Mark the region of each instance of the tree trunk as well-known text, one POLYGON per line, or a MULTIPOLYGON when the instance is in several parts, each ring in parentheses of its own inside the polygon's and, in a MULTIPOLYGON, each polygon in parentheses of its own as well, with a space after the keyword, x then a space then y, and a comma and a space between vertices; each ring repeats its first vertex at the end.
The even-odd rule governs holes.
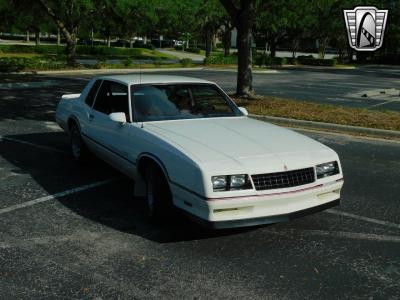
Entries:
POLYGON ((205 32, 206 47, 205 48, 205 56, 208 57, 211 55, 212 47, 212 42, 213 34, 211 29, 209 25, 206 25, 205 32))
POLYGON ((231 38, 231 34, 230 27, 229 29, 226 25, 225 28, 223 35, 224 52, 224 56, 229 56, 230 52, 231 38))
POLYGON ((251 49, 252 35, 252 30, 251 25, 246 19, 242 18, 239 20, 240 24, 237 29, 237 39, 238 61, 238 68, 237 87, 236 94, 239 96, 246 96, 253 95, 254 91, 252 83, 252 53, 251 49))
POLYGON ((219 0, 229 14, 233 24, 237 29, 237 39, 238 61, 237 86, 236 93, 239 96, 252 97, 255 92, 252 83, 252 52, 251 48, 252 40, 252 28, 255 22, 256 8, 256 0, 242 0, 238 1, 230 0, 219 0))
POLYGON ((40 31, 35 31, 35 44, 38 45, 40 44, 40 31))
POLYGON ((328 42, 328 37, 323 37, 325 38, 322 38, 319 44, 319 55, 321 59, 324 59, 325 58, 327 42, 328 42))
POLYGON ((91 44, 92 48, 94 45, 94 30, 95 29, 91 28, 91 44))
POLYGON ((73 67, 77 66, 76 57, 76 39, 75 35, 72 35, 71 38, 67 38, 66 41, 66 47, 67 63, 68 65, 73 67))
POLYGON ((111 45, 111 39, 110 35, 107 35, 107 47, 110 47, 111 45))
POLYGON ((42 0, 38 0, 39 2, 56 24, 65 37, 67 44, 66 50, 67 56, 67 64, 71 66, 76 66, 76 41, 77 25, 72 23, 67 27, 61 19, 56 14, 46 1, 42 0))
POLYGON ((275 38, 272 38, 270 44, 270 54, 271 58, 277 57, 276 56, 276 42, 275 38))
POLYGON ((59 46, 61 43, 60 30, 58 27, 57 36, 57 45, 59 46))

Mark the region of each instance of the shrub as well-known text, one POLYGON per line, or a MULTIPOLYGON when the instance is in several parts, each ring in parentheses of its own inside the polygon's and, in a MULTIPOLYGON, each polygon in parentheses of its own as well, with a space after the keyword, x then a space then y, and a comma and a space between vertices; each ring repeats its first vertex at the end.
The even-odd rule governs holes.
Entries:
POLYGON ((64 54, 65 52, 65 46, 49 45, 0 45, 0 50, 5 53, 28 53, 49 54, 64 54))
POLYGON ((302 64, 304 65, 323 66, 334 66, 337 64, 337 60, 335 59, 324 59, 306 58, 302 58, 297 60, 302 64))
MULTIPOLYGON (((127 56, 141 58, 147 54, 148 50, 149 49, 154 46, 147 44, 149 45, 142 45, 141 48, 120 48, 101 46, 94 46, 76 45, 76 53, 79 55, 106 56, 127 56)), ((58 55, 65 54, 65 46, 49 45, 37 45, 39 46, 31 45, 0 45, 0 51, 3 51, 5 53, 26 53, 49 54, 54 54, 58 55)))
POLYGON ((94 65, 94 68, 99 69, 106 67, 107 63, 107 62, 106 58, 100 58, 96 61, 98 62, 94 65))
POLYGON ((188 52, 195 53, 199 54, 201 51, 201 49, 192 47, 188 47, 190 48, 186 48, 185 51, 188 52))
POLYGON ((286 58, 278 57, 271 58, 270 56, 265 53, 257 55, 256 54, 255 64, 259 66, 266 66, 270 65, 277 66, 282 66, 282 65, 287 63, 287 59, 286 58))
POLYGON ((46 58, 40 57, 25 58, 23 57, 12 57, 8 58, 4 57, 0 59, 0 72, 16 72, 24 70, 37 70, 56 69, 65 68, 65 63, 55 60, 50 60, 46 58))
POLYGON ((123 59, 123 65, 127 67, 134 65, 133 64, 133 60, 128 57, 128 59, 127 57, 124 61, 123 59))
POLYGON ((155 66, 159 66, 163 63, 162 62, 161 58, 157 57, 155 57, 153 62, 155 66))
POLYGON ((293 65, 297 65, 298 63, 298 59, 296 58, 290 57, 286 57, 286 60, 287 64, 293 65))
POLYGON ((183 46, 178 46, 180 45, 176 46, 175 45, 174 49, 180 51, 184 50, 183 49, 183 46))
POLYGON ((213 54, 204 59, 204 64, 207 65, 211 65, 215 64, 216 65, 220 65, 237 64, 237 55, 233 55, 225 56, 222 54, 213 54))
POLYGON ((188 58, 184 58, 180 60, 180 62, 183 67, 187 67, 191 65, 192 63, 192 59, 188 58))

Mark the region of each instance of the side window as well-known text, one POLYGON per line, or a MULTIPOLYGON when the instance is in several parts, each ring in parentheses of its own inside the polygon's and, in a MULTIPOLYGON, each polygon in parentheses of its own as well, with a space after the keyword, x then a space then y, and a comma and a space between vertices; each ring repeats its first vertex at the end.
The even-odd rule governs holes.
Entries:
POLYGON ((88 106, 92 107, 97 92, 102 80, 97 80, 92 86, 92 87, 87 95, 85 102, 88 106))
POLYGON ((115 112, 124 112, 128 121, 130 121, 129 109, 128 94, 128 87, 122 84, 110 81, 104 81, 98 93, 93 109, 108 115, 109 114, 115 112))

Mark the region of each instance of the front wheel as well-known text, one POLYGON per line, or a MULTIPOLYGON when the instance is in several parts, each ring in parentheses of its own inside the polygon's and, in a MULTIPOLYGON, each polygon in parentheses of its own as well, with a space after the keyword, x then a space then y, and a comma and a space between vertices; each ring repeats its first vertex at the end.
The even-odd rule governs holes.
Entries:
POLYGON ((89 156, 89 152, 83 140, 82 139, 81 134, 79 128, 76 124, 71 125, 70 134, 70 139, 71 151, 74 158, 78 161, 82 162, 86 160, 87 160, 88 156, 89 156))
POLYGON ((146 190, 146 203, 147 213, 150 218, 156 221, 165 221, 173 212, 172 195, 166 178, 165 177, 163 172, 157 167, 151 164, 147 169, 145 174, 146 190))

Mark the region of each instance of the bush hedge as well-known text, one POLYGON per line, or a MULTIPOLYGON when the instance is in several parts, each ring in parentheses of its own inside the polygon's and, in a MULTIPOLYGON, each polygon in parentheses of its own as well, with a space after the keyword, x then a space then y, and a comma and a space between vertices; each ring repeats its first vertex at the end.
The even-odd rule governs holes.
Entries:
POLYGON ((201 49, 200 48, 190 47, 188 48, 186 48, 185 51, 187 52, 199 54, 201 51, 201 49))
POLYGON ((54 60, 50 60, 46 58, 36 57, 29 58, 19 57, 2 57, 0 60, 0 72, 16 72, 24 70, 38 70, 57 69, 61 69, 66 67, 66 63, 54 60))
POLYGON ((275 66, 281 66, 287 63, 287 58, 283 57, 273 57, 273 58, 266 54, 258 54, 260 55, 256 55, 255 64, 255 65, 262 66, 272 65, 275 66))
POLYGON ((237 64, 238 61, 237 56, 238 55, 233 55, 225 56, 222 54, 213 54, 204 59, 204 64, 207 65, 224 65, 237 64))
POLYGON ((192 63, 192 59, 188 58, 184 58, 179 61, 180 63, 183 67, 187 67, 191 65, 192 63))
POLYGON ((323 66, 336 66, 337 62, 337 60, 335 59, 325 59, 307 58, 298 58, 299 63, 304 65, 323 66))
MULTIPOLYGON (((119 48, 103 46, 93 46, 76 45, 76 53, 79 55, 107 56, 122 56, 141 57, 145 56, 150 49, 140 48, 119 48)), ((26 53, 49 54, 65 54, 65 46, 49 45, 0 45, 0 51, 7 53, 26 53)))

